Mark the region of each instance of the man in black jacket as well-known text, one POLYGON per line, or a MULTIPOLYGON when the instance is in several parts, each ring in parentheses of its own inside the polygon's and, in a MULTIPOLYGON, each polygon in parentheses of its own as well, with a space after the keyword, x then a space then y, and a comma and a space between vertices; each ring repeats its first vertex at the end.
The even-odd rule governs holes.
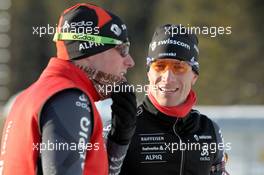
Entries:
POLYGON ((156 29, 149 47, 147 62, 148 70, 149 88, 148 93, 142 105, 138 107, 137 115, 138 115, 136 132, 131 142, 128 152, 121 170, 121 175, 144 175, 148 174, 155 175, 223 175, 227 174, 225 167, 225 158, 223 138, 220 130, 216 123, 215 123, 206 116, 191 108, 196 104, 196 95, 192 88, 198 78, 199 70, 198 55, 199 55, 197 35, 186 33, 185 29, 180 25, 175 25, 167 24, 156 29))

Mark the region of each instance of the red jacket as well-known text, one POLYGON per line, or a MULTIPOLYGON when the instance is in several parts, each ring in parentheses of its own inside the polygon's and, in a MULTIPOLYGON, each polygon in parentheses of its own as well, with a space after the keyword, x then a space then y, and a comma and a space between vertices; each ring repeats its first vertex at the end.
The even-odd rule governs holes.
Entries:
POLYGON ((41 110, 47 100, 56 93, 65 89, 72 88, 76 88, 82 90, 90 99, 93 110, 93 132, 90 141, 91 144, 99 143, 99 150, 91 150, 87 151, 84 169, 84 175, 108 175, 108 166, 107 155, 102 134, 102 122, 94 103, 96 101, 100 99, 91 82, 87 77, 85 73, 68 61, 61 60, 57 58, 52 58, 44 71, 38 80, 18 96, 8 117, 7 118, 4 129, 2 139, 0 159, 0 174, 9 175, 36 175, 37 162, 39 154, 39 150, 34 146, 40 143, 41 135, 38 121, 41 110))

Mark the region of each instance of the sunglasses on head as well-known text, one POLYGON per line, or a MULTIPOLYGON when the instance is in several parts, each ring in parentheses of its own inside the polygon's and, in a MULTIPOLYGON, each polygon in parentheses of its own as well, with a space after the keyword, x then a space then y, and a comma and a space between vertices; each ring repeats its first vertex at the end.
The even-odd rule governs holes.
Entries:
POLYGON ((61 40, 70 40, 87 41, 97 43, 109 44, 113 44, 116 45, 115 47, 122 57, 126 57, 129 53, 130 42, 123 42, 123 41, 112 38, 101 36, 88 34, 76 33, 55 33, 53 40, 56 42, 56 41, 61 40))
POLYGON ((192 68, 189 63, 185 61, 175 60, 154 60, 150 65, 151 68, 155 70, 155 71, 159 73, 163 73, 167 71, 167 70, 171 70, 174 74, 179 74, 188 72, 192 70, 192 68))

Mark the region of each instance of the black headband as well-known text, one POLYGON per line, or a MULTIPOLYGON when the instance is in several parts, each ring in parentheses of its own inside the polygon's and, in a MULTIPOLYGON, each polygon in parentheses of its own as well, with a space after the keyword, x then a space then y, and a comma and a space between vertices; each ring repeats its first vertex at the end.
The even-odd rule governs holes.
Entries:
POLYGON ((183 26, 179 25, 174 25, 168 24, 157 28, 152 38, 152 40, 149 46, 148 56, 147 60, 147 64, 148 64, 156 59, 169 58, 171 58, 189 62, 191 64, 192 68, 195 73, 199 74, 199 68, 198 57, 199 53, 198 46, 198 40, 196 36, 197 35, 185 33, 180 33, 180 29, 183 29, 183 26), (174 31, 178 31, 177 33, 174 31))

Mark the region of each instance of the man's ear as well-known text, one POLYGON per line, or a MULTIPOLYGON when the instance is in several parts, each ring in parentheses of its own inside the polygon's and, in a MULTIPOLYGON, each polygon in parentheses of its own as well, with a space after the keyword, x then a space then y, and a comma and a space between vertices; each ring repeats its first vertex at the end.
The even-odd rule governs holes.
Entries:
POLYGON ((148 69, 147 73, 147 77, 149 82, 150 82, 150 74, 148 69))
POLYGON ((192 82, 192 86, 195 84, 198 78, 198 75, 194 73, 194 74, 191 84, 192 82))

